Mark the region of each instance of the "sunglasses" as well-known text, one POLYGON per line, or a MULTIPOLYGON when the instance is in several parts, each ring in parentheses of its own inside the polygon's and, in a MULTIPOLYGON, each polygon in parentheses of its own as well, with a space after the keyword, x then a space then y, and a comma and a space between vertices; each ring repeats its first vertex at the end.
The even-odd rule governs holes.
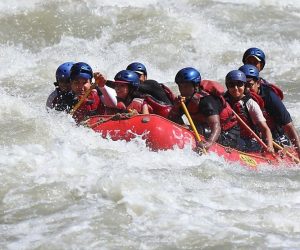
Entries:
POLYGON ((230 82, 226 84, 227 88, 234 88, 235 86, 239 87, 239 88, 244 86, 245 83, 241 81, 233 81, 231 82, 230 82))

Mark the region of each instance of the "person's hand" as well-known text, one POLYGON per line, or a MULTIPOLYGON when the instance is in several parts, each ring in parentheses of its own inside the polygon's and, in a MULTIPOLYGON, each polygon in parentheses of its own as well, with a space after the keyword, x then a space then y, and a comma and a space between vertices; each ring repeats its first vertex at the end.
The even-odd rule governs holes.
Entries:
POLYGON ((181 103, 181 102, 185 102, 186 100, 186 98, 182 96, 178 95, 180 96, 177 96, 178 101, 181 103))
POLYGON ((185 102, 186 98, 179 95, 180 96, 175 97, 174 102, 174 106, 176 107, 180 107, 181 106, 181 102, 185 102))
POLYGON ((274 145, 268 145, 266 151, 269 153, 274 154, 275 152, 273 146, 274 145))
POLYGON ((209 141, 207 141, 204 143, 204 147, 207 151, 213 144, 213 142, 209 141))
POLYGON ((200 149, 208 150, 213 144, 213 142, 207 141, 197 141, 196 144, 196 146, 200 149))
POLYGON ((102 88, 100 87, 104 87, 107 80, 106 77, 99 72, 95 72, 94 75, 95 82, 98 86, 98 87, 102 88))

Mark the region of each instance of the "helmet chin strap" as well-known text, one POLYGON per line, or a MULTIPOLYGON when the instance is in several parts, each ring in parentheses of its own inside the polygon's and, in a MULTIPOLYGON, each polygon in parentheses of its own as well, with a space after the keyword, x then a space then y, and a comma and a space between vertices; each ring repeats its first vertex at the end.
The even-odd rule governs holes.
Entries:
POLYGON ((197 88, 195 86, 193 94, 189 97, 186 97, 186 104, 188 105, 191 100, 193 97, 197 92, 197 88))

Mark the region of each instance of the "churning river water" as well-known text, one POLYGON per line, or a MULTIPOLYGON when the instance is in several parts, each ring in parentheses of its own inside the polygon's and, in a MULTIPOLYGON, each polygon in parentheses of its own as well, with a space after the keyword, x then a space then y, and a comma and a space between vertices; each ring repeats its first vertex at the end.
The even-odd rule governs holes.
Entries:
POLYGON ((215 249, 300 249, 300 168, 261 166, 255 171, 226 161, 216 155, 199 156, 189 149, 160 152, 152 152, 147 149, 143 140, 137 139, 129 143, 106 140, 87 128, 76 126, 71 118, 65 114, 54 112, 47 113, 44 106, 47 98, 54 88, 55 70, 64 61, 83 61, 107 75, 109 79, 133 61, 139 61, 145 64, 150 78, 163 82, 175 90, 174 77, 178 70, 191 65, 200 70, 203 78, 217 80, 223 83, 226 73, 241 66, 242 53, 249 47, 260 47, 267 55, 266 67, 261 74, 264 78, 281 86, 285 94, 284 102, 291 114, 296 127, 300 132, 300 31, 300 2, 296 0, 146 0, 139 1, 76 0, 26 0, 0 0, 0 220, 0 249, 215 249))

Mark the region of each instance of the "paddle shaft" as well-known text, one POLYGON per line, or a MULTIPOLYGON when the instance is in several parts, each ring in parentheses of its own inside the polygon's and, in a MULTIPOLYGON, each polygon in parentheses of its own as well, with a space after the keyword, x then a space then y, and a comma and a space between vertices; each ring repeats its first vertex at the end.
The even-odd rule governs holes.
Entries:
POLYGON ((79 101, 70 112, 71 115, 73 115, 76 111, 82 104, 84 100, 88 97, 91 92, 97 85, 96 83, 93 83, 91 86, 86 92, 82 98, 81 97, 79 101))
POLYGON ((239 121, 253 136, 261 145, 262 146, 266 149, 268 149, 267 145, 263 142, 259 136, 246 124, 236 112, 232 109, 232 111, 239 121))
MULTIPOLYGON (((251 133, 264 148, 267 149, 267 145, 263 142, 253 130, 246 124, 234 110, 232 110, 235 115, 239 121, 243 124, 244 127, 248 129, 251 133)), ((300 160, 289 152, 286 152, 287 155, 293 159, 296 163, 300 163, 300 160)), ((273 141, 274 142, 272 142, 274 146, 278 149, 283 150, 284 148, 280 146, 280 145, 273 141)), ((275 157, 274 154, 273 156, 275 157)))
MULTIPOLYGON (((300 162, 299 158, 296 157, 289 152, 287 150, 286 153, 290 158, 292 158, 298 165, 300 162)), ((284 150, 284 148, 275 142, 273 140, 273 144, 277 149, 281 150, 284 150)))
MULTIPOLYGON (((188 120, 195 134, 196 138, 199 141, 197 142, 201 142, 202 141, 200 136, 196 128, 187 108, 183 100, 181 100, 181 105, 188 120)), ((202 150, 206 155, 206 150, 203 146, 202 150)))

